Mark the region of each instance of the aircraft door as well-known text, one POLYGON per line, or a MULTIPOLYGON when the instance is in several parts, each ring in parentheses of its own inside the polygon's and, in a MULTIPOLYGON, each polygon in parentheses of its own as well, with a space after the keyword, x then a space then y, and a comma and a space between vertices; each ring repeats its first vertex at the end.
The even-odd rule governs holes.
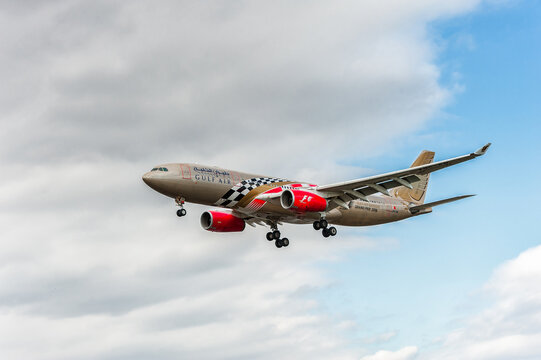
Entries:
POLYGON ((190 167, 186 164, 182 164, 180 165, 181 169, 181 174, 183 179, 186 179, 191 180, 191 171, 190 167))
POLYGON ((233 172, 233 170, 231 173, 231 177, 233 184, 239 184, 237 183, 241 182, 241 178, 239 174, 237 172, 233 172))
POLYGON ((390 199, 389 199, 386 197, 382 197, 384 203, 383 208, 384 213, 386 217, 391 217, 392 213, 392 205, 390 199))

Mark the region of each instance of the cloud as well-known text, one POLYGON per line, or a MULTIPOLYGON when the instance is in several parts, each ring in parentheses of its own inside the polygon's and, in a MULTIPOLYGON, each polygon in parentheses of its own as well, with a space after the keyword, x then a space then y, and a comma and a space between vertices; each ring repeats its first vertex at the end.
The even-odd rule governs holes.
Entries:
POLYGON ((339 242, 330 243, 308 227, 286 226, 283 230, 293 242, 285 253, 264 239, 265 228, 253 229, 240 234, 214 234, 203 231, 197 222, 203 206, 188 205, 188 216, 180 220, 175 215, 172 201, 157 196, 141 182, 136 166, 129 163, 107 162, 99 166, 84 164, 46 168, 34 167, 17 169, 26 181, 8 182, 0 188, 1 199, 0 236, 2 247, 0 254, 0 347, 6 357, 23 359, 122 358, 150 358, 165 359, 183 357, 212 358, 273 357, 277 355, 320 358, 337 357, 351 358, 355 354, 350 348, 347 324, 322 312, 314 298, 332 283, 316 264, 336 261, 344 252, 378 247, 373 240, 354 235, 343 234, 339 242), (102 176, 113 173, 113 178, 108 180, 102 176))
MULTIPOLYGON (((19 240, 3 248, 0 275, 0 347, 5 356, 11 358, 153 358, 162 359, 183 357, 218 358, 289 357, 353 357, 342 323, 321 312, 313 298, 331 282, 315 265, 319 262, 332 261, 347 248, 358 249, 369 244, 370 240, 343 237, 334 247, 322 238, 306 236, 306 229, 284 228, 293 241, 287 252, 280 251, 264 239, 264 229, 238 234, 209 234, 198 228, 197 219, 199 212, 193 206, 182 224, 164 205, 157 209, 147 205, 125 215, 124 209, 107 212, 108 220, 97 221, 92 213, 88 218, 90 229, 82 228, 78 223, 86 219, 78 214, 63 214, 64 219, 60 224, 51 213, 32 220, 32 225, 16 232, 16 239, 3 229, 0 238, 19 240)), ((2 225, 2 229, 11 228, 7 224, 18 217, 8 217, 2 225)))
POLYGON ((11 30, 3 35, 20 34, 16 42, 8 38, 2 45, 3 78, 13 83, 3 91, 8 116, 2 127, 2 160, 10 162, 52 162, 106 157, 126 160, 166 158, 222 161, 231 166, 246 166, 253 160, 234 157, 246 149, 257 149, 258 156, 267 159, 268 168, 285 168, 281 158, 289 157, 288 173, 303 166, 313 168, 322 162, 328 165, 345 153, 376 153, 375 145, 418 129, 447 102, 450 93, 438 84, 439 70, 432 63, 432 46, 425 38, 423 24, 436 17, 470 10, 477 1, 465 1, 436 6, 427 1, 410 4, 401 3, 357 2, 303 4, 252 2, 238 2, 234 4, 165 2, 157 6, 147 2, 121 3, 99 1, 91 3, 62 2, 6 17, 11 30), (314 144, 335 143, 324 151, 314 150, 314 144), (363 141, 350 141, 352 132, 363 141))
MULTIPOLYGON (((155 164, 169 161, 196 161, 291 178, 322 181, 355 175, 364 170, 339 165, 337 160, 377 154, 396 138, 418 130, 446 104, 452 93, 438 84, 439 69, 433 64, 434 50, 424 31, 426 23, 438 17, 454 15, 472 10, 478 1, 459 1, 445 4, 419 0, 414 2, 232 2, 165 2, 55 1, 39 7, 4 1, 0 6, 0 109, 3 115, 0 126, 0 350, 5 357, 22 359, 147 358, 357 358, 361 351, 350 321, 335 318, 321 309, 314 298, 332 282, 319 264, 332 262, 351 251, 367 251, 380 245, 356 232, 347 232, 331 243, 317 235, 308 227, 284 227, 292 246, 279 250, 264 239, 265 229, 249 229, 241 234, 206 234, 197 223, 202 207, 190 204, 187 218, 176 218, 172 201, 149 190, 139 176, 155 164)), ((397 353, 411 354, 411 347, 397 353)))
MULTIPOLYGON (((491 278, 483 288, 483 294, 490 299, 490 303, 484 310, 462 320, 463 326, 447 334, 443 339, 431 345, 436 349, 422 351, 419 355, 419 359, 436 359, 493 360, 516 359, 538 359, 541 355, 541 245, 525 251, 515 258, 499 266, 494 272, 491 278)), ((410 349, 412 355, 417 353, 417 348, 410 347, 403 349, 396 353, 385 351, 379 351, 374 355, 363 358, 363 360, 386 359, 396 359, 399 353, 403 355, 409 353, 404 349, 410 349)))
POLYGON ((376 334, 366 339, 364 339, 364 342, 368 344, 378 343, 382 343, 387 342, 398 335, 396 331, 389 331, 391 332, 387 332, 376 334))
POLYGON ((465 326, 452 332, 446 339, 441 349, 437 353, 437 357, 441 359, 449 359, 453 358, 493 360, 504 359, 532 359, 541 357, 541 291, 541 246, 537 246, 522 253, 516 258, 505 263, 496 269, 484 289, 486 295, 492 297, 493 303, 482 312, 465 321, 465 326))
POLYGON ((413 346, 408 346, 396 351, 396 352, 381 350, 372 355, 366 356, 361 358, 361 360, 410 360, 415 358, 418 352, 417 347, 413 346))

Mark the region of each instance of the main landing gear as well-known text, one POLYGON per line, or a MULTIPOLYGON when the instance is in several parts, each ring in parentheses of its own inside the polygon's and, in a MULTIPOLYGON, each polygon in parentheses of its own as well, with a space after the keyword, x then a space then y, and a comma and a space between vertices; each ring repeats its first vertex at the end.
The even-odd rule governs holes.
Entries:
POLYGON ((176 203, 180 208, 180 209, 176 211, 176 213, 178 217, 182 217, 186 215, 187 213, 187 212, 184 208, 185 199, 181 197, 174 198, 176 203))
POLYGON ((313 229, 318 230, 322 229, 322 235, 326 238, 330 236, 334 236, 338 233, 336 228, 332 226, 328 228, 328 224, 327 220, 323 219, 320 220, 313 223, 313 229))
POLYGON ((286 247, 289 245, 289 239, 285 238, 280 239, 281 234, 279 230, 275 227, 271 228, 271 231, 266 234, 266 237, 268 241, 275 241, 275 245, 277 248, 286 247))

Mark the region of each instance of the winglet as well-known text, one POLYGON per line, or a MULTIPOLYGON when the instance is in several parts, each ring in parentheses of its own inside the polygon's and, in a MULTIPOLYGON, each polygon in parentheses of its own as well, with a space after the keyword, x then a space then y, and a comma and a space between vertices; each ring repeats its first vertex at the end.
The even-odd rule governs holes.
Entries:
POLYGON ((481 148, 474 152, 473 154, 477 156, 481 156, 485 154, 488 149, 491 145, 491 143, 488 143, 481 148))

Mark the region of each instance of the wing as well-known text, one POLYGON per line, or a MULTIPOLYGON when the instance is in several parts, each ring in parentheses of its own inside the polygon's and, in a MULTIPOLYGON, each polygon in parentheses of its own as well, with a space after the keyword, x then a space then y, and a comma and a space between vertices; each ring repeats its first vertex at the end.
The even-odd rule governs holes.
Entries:
POLYGON ((374 194, 379 192, 389 196, 388 190, 400 186, 412 188, 412 184, 421 180, 416 175, 423 175, 476 158, 485 154, 491 143, 489 143, 478 150, 469 154, 445 160, 387 173, 328 185, 318 186, 316 190, 325 194, 327 198, 331 198, 336 203, 341 206, 348 208, 347 202, 353 199, 362 199, 366 200, 366 196, 374 194))

